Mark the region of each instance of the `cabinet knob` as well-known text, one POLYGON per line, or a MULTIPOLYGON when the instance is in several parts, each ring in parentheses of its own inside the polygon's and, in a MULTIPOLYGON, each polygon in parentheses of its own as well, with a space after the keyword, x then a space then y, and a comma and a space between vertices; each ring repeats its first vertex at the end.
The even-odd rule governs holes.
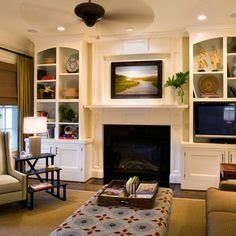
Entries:
POLYGON ((58 155, 58 147, 56 147, 56 155, 58 155))

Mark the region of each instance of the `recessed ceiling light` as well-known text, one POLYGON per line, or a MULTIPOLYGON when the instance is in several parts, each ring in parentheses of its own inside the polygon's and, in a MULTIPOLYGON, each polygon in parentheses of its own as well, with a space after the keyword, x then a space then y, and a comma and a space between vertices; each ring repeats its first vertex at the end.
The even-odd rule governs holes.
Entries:
POLYGON ((65 28, 62 26, 58 26, 57 29, 59 31, 65 31, 65 28))
POLYGON ((198 20, 203 21, 207 19, 207 16, 205 15, 199 15, 197 18, 198 20))
POLYGON ((31 33, 37 33, 38 31, 34 29, 28 29, 27 31, 31 33))
POLYGON ((134 30, 134 29, 130 27, 131 28, 127 28, 126 31, 130 32, 134 30))

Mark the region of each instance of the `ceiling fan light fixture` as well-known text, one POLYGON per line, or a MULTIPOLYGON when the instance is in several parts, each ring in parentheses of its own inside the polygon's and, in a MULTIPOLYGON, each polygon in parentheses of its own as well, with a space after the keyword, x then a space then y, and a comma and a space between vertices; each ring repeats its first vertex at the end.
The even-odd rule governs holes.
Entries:
POLYGON ((134 30, 135 29, 131 27, 125 29, 127 30, 125 31, 130 32, 134 30))
POLYGON ((58 25, 57 30, 63 32, 61 31, 65 31, 65 27, 61 26, 59 26, 58 25))
POLYGON ((105 11, 103 7, 97 4, 93 3, 92 4, 90 0, 86 3, 82 3, 76 6, 74 9, 75 14, 82 19, 87 26, 90 27, 94 26, 97 21, 101 20, 105 13, 105 11))

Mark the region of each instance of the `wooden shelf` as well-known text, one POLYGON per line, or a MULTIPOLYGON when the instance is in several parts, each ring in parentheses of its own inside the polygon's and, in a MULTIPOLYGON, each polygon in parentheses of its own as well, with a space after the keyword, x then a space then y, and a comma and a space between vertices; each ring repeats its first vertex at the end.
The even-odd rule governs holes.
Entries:
POLYGON ((52 168, 43 168, 29 171, 25 171, 24 173, 29 176, 31 175, 40 174, 52 172, 56 171, 60 171, 62 169, 58 167, 54 167, 52 168))

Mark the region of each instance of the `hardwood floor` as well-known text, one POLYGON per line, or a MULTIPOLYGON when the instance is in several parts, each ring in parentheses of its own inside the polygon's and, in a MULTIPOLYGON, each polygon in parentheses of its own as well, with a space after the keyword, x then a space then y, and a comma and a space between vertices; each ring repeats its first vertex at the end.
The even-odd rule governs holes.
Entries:
MULTIPOLYGON (((102 187, 103 185, 103 180, 101 179, 96 179, 94 178, 89 180, 85 183, 72 182, 66 181, 67 185, 68 184, 67 188, 69 189, 84 190, 92 191, 96 191, 102 187)), ((173 191, 174 195, 174 197, 183 198, 203 199, 205 199, 206 195, 206 191, 199 191, 185 190, 181 190, 180 185, 181 184, 170 184, 169 188, 170 187, 173 191)))
MULTIPOLYGON (((67 183, 67 189, 81 190, 92 191, 96 191, 100 189, 103 185, 103 179, 99 179, 93 178, 84 183, 68 181, 62 181, 63 183, 67 183)), ((181 188, 180 184, 170 184, 170 186, 169 186, 173 191, 173 193, 174 197, 181 198, 186 198, 201 199, 205 199, 206 197, 206 191, 201 191, 185 190, 181 190, 181 188)), ((32 178, 30 179, 29 180, 29 184, 39 183, 38 182, 38 180, 32 178)))

